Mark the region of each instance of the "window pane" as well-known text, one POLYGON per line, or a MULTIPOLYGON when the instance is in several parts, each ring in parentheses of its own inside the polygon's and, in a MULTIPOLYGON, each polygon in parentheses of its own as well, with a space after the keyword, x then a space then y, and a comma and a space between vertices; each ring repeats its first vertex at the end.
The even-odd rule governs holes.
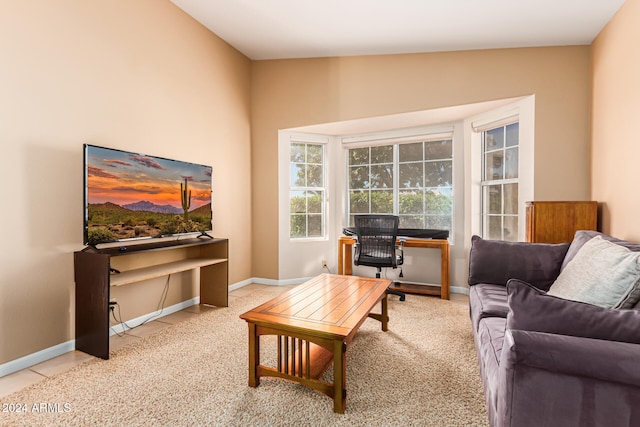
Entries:
POLYGON ((369 147, 363 148, 349 149, 349 165, 363 165, 369 163, 369 147))
POLYGON ((306 237, 306 215, 291 215, 290 222, 290 236, 293 238, 301 238, 306 237))
POLYGON ((304 191, 290 191, 290 213, 306 213, 306 199, 304 191))
POLYGON ((433 160, 440 159, 448 159, 452 158, 452 140, 443 140, 441 141, 433 141, 425 142, 425 159, 433 160))
POLYGON ((389 163, 393 163, 393 145, 388 146, 383 146, 371 147, 371 164, 389 163))
POLYGON ((318 165, 308 164, 307 167, 307 187, 323 187, 323 169, 322 165, 318 165))
POLYGON ((509 147, 519 145, 519 123, 516 123, 506 126, 506 146, 509 147))
POLYGON ((399 145, 399 162, 419 161, 423 161, 423 142, 418 142, 420 143, 404 144, 399 145))
POLYGON ((366 192, 362 191, 351 191, 349 201, 349 209, 350 213, 369 213, 369 208, 370 194, 367 190, 366 192))
POLYGON ((322 222, 322 215, 308 215, 308 237, 323 237, 322 222))
POLYGON ((488 239, 497 240, 502 240, 502 216, 488 216, 489 228, 488 239))
POLYGON ((514 241, 518 240, 518 216, 504 216, 504 229, 503 240, 514 241))
POLYGON ((371 191, 371 213, 389 214, 393 213, 393 190, 385 190, 381 191, 371 191))
POLYGON ((484 189, 485 194, 484 201, 485 201, 484 212, 486 214, 502 214, 502 185, 493 185, 489 186, 485 186, 484 189))
POLYGON ((404 216, 400 216, 399 221, 399 228, 425 228, 423 215, 406 215, 404 216))
POLYGON ((399 164, 399 188, 419 188, 423 186, 423 181, 424 163, 421 162, 419 163, 399 164))
POLYGON ((349 189, 361 189, 368 188, 370 183, 369 176, 369 166, 361 166, 349 168, 349 189))
POLYGON ((518 164, 519 152, 518 147, 513 147, 505 150, 505 179, 518 178, 518 164))
POLYGON ((296 187, 300 187, 305 186, 305 169, 304 164, 294 163, 290 163, 290 186, 296 187))
POLYGON ((292 143, 291 146, 291 156, 290 160, 291 162, 300 163, 304 163, 305 161, 305 144, 292 143))
POLYGON ((307 144, 307 163, 323 163, 323 145, 317 145, 307 144))
POLYGON ((312 213, 322 213, 322 209, 323 193, 322 191, 307 191, 307 198, 308 208, 307 212, 312 213))
POLYGON ((393 188, 393 164, 386 164, 384 165, 371 165, 371 188, 393 188))
POLYGON ((497 152, 487 153, 485 156, 485 180, 496 180, 504 178, 503 167, 503 159, 504 153, 502 150, 497 152))
POLYGON ((518 215, 518 183, 512 184, 504 184, 504 213, 509 214, 518 215))
POLYGON ((432 214, 451 215, 452 211, 452 196, 444 195, 441 194, 436 191, 428 192, 425 196, 425 213, 432 214))
POLYGON ((434 162, 425 162, 425 186, 429 187, 452 186, 452 161, 436 161, 434 162))
POLYGON ((485 132, 485 151, 489 151, 504 148, 504 126, 499 128, 490 130, 485 132))
POLYGON ((399 214, 423 214, 423 196, 421 192, 411 191, 399 191, 399 214))
POLYGON ((425 216, 425 228, 432 229, 437 229, 452 230, 452 225, 451 216, 425 216))

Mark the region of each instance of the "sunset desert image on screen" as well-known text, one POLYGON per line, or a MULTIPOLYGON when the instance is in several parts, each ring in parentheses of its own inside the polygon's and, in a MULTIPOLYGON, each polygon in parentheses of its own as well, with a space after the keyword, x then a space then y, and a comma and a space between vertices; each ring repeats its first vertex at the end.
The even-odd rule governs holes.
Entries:
POLYGON ((89 145, 85 145, 85 243, 93 245, 100 243, 210 231, 212 227, 211 193, 212 189, 212 167, 198 164, 89 145))

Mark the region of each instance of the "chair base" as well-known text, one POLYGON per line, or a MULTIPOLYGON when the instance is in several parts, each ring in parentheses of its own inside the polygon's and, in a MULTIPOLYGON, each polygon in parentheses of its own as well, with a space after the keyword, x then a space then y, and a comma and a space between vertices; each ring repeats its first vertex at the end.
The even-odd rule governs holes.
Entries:
MULTIPOLYGON (((406 294, 400 291, 394 290, 390 287, 387 289, 387 293, 390 294, 396 295, 400 297, 399 300, 404 302, 406 298, 406 294)), ((376 278, 381 278, 381 268, 379 267, 378 266, 376 274, 376 278)), ((394 283, 396 286, 400 283, 396 282, 394 283)))

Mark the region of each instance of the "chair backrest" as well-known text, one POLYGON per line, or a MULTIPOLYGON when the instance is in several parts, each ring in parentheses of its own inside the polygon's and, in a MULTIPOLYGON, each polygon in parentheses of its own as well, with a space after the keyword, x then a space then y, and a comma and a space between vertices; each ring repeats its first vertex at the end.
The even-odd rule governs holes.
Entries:
POLYGON ((397 264, 396 249, 396 243, 399 221, 399 217, 391 215, 355 215, 355 224, 357 241, 354 258, 354 264, 377 267, 389 267, 396 268, 397 264))

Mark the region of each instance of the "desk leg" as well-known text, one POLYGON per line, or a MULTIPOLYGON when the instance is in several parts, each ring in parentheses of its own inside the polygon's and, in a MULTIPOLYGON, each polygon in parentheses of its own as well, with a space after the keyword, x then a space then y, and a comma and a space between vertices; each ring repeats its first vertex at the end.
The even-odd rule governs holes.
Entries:
POLYGON ((344 413, 346 405, 346 345, 343 341, 335 340, 333 345, 334 361, 334 412, 339 413, 344 413))
POLYGON ((352 245, 349 245, 344 252, 344 275, 352 275, 353 261, 353 256, 352 245))
POLYGON ((249 334, 249 387, 256 387, 260 384, 260 379, 258 373, 258 367, 260 363, 260 347, 259 343, 260 337, 257 333, 257 327, 255 323, 248 322, 249 334))
POLYGON ((337 274, 342 276, 343 272, 343 268, 344 258, 343 260, 344 254, 344 246, 345 246, 339 239, 338 242, 338 257, 337 274))
POLYGON ((441 247, 441 299, 449 300, 450 274, 450 250, 449 245, 444 246, 446 247, 441 247))

